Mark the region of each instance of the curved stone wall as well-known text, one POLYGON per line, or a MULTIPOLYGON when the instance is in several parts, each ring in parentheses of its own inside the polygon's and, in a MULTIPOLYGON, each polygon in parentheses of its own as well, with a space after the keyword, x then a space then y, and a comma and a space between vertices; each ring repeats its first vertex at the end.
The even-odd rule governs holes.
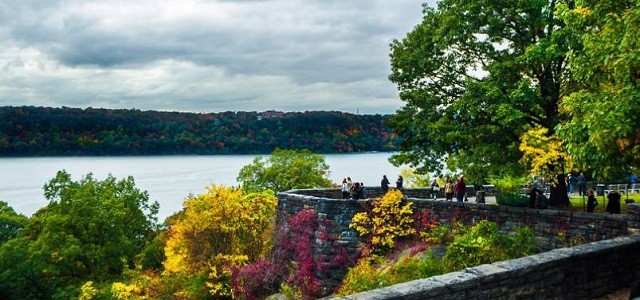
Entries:
MULTIPOLYGON (((544 250, 551 250, 563 247, 562 241, 576 239, 586 242, 603 241, 640 232, 640 204, 628 204, 628 214, 621 215, 599 214, 552 210, 545 210, 465 202, 461 203, 427 199, 430 194, 429 189, 404 189, 405 200, 413 202, 414 212, 419 214, 424 213, 434 214, 442 222, 447 222, 455 217, 470 225, 484 219, 496 222, 502 231, 510 232, 519 226, 526 225, 533 229, 537 244, 544 250)), ((286 219, 281 216, 291 216, 303 209, 311 209, 316 213, 318 221, 328 222, 332 225, 321 229, 326 231, 316 235, 329 234, 334 237, 333 242, 329 244, 326 240, 316 239, 313 251, 320 264, 326 253, 334 251, 336 244, 345 250, 351 258, 355 256, 359 240, 356 232, 348 228, 353 216, 370 208, 372 197, 378 197, 382 194, 378 188, 369 188, 368 193, 369 199, 355 201, 339 199, 340 191, 336 189, 293 190, 278 194, 279 223, 286 219)), ((342 279, 346 271, 345 267, 318 273, 317 276, 324 288, 323 294, 327 295, 334 291, 342 279)))

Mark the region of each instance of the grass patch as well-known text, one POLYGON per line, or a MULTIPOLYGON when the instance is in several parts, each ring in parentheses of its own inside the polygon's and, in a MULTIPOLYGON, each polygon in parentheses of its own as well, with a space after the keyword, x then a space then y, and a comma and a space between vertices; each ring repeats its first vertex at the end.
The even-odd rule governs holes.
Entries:
MULTIPOLYGON (((570 195, 570 199, 571 205, 567 210, 574 211, 586 211, 587 196, 584 197, 576 195, 570 195)), ((625 200, 629 199, 634 200, 636 203, 640 203, 640 193, 629 193, 628 195, 625 193, 621 193, 621 213, 627 213, 627 206, 625 200)), ((604 196, 597 196, 597 200, 599 204, 595 209, 594 212, 599 213, 606 213, 606 203, 608 203, 608 199, 604 196)))

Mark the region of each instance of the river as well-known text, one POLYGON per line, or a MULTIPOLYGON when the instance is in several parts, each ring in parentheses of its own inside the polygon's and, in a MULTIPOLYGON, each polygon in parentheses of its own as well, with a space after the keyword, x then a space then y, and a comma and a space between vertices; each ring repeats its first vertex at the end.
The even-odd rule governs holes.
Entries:
MULTIPOLYGON (((63 169, 70 173, 75 181, 91 171, 96 179, 103 180, 109 173, 118 178, 133 176, 137 187, 148 192, 151 200, 160 203, 159 221, 182 209, 183 200, 191 194, 201 194, 210 184, 223 185, 237 185, 236 177, 243 166, 252 162, 254 155, 215 155, 213 156, 146 156, 124 157, 48 157, 26 158, 0 158, 0 200, 5 201, 19 213, 29 216, 48 203, 43 194, 43 185, 55 176, 56 172, 63 169)), ((361 154, 335 154, 323 155, 330 167, 330 179, 337 184, 345 177, 349 176, 355 181, 362 182, 366 185, 378 186, 383 173, 393 182, 401 169, 392 165, 387 161, 392 153, 365 153, 361 154)))

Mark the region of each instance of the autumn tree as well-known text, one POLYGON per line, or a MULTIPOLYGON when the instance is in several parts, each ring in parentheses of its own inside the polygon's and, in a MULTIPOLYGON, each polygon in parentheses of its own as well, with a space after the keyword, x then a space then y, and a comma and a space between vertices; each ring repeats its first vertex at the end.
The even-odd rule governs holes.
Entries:
POLYGON ((580 39, 580 43, 570 51, 569 60, 574 78, 580 89, 565 97, 560 107, 567 120, 559 126, 558 134, 566 143, 568 152, 582 169, 592 169, 594 177, 601 179, 616 179, 629 174, 631 168, 640 168, 640 56, 638 52, 640 48, 640 3, 635 0, 577 0, 573 1, 562 1, 559 11, 561 16, 571 30, 584 33, 580 39))
POLYGON ((155 226, 158 204, 149 202, 147 193, 136 188, 132 177, 119 180, 110 175, 103 181, 96 180, 90 173, 78 181, 71 180, 71 174, 61 171, 44 186, 44 193, 50 204, 35 213, 28 221, 25 228, 15 237, 0 246, 0 289, 11 299, 69 299, 78 296, 80 285, 86 280, 107 281, 120 276, 124 270, 134 265, 137 256, 143 249, 152 235, 155 226))
POLYGON ((220 186, 212 186, 203 194, 185 200, 183 210, 170 224, 165 250, 166 258, 164 263, 165 275, 180 274, 188 274, 193 282, 206 282, 206 287, 210 294, 217 297, 231 297, 232 293, 229 282, 232 267, 237 267, 264 257, 270 248, 271 235, 275 225, 275 215, 277 200, 273 192, 247 193, 243 190, 220 186))
MULTIPOLYGON (((568 87, 566 54, 574 41, 573 35, 564 28, 564 24, 556 15, 556 1, 442 0, 435 9, 425 5, 423 20, 402 41, 394 41, 391 46, 391 81, 397 85, 404 105, 391 119, 390 124, 401 137, 400 152, 392 157, 392 163, 413 165, 423 172, 439 171, 444 168, 461 169, 471 181, 482 181, 490 176, 505 174, 522 175, 526 168, 520 161, 523 155, 519 148, 522 135, 529 130, 538 127, 546 128, 550 137, 561 120, 558 108, 561 98, 566 95, 568 87)), ((565 188, 563 180, 560 184, 560 196, 565 188)))
POLYGON ((324 156, 313 153, 307 150, 288 150, 276 149, 269 157, 265 158, 257 156, 251 164, 246 165, 241 169, 237 178, 238 182, 241 182, 243 188, 248 191, 260 191, 268 189, 278 192, 294 189, 327 187, 331 187, 331 181, 327 178, 329 167, 326 163, 324 156))

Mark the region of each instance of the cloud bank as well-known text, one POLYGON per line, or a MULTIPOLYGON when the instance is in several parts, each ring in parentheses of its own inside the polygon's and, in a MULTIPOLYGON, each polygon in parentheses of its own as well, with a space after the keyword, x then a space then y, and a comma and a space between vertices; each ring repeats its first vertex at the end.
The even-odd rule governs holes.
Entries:
POLYGON ((111 0, 90 1, 74 0, 5 0, 0 3, 0 105, 20 105, 125 108, 199 112, 280 110, 287 111, 326 110, 367 113, 392 113, 402 105, 394 85, 389 82, 389 45, 393 39, 401 39, 422 20, 422 1, 408 0, 386 1, 287 0, 219 1, 172 0, 166 1, 141 0, 137 1, 111 0))

